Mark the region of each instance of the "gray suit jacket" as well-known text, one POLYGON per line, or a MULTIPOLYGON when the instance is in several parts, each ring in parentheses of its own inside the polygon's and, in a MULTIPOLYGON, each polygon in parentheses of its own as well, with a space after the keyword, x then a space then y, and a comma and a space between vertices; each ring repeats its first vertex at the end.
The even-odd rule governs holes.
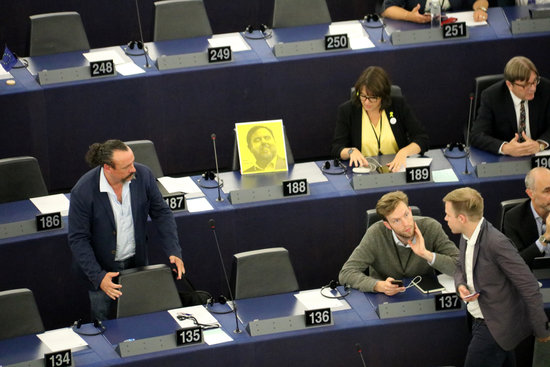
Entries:
MULTIPOLYGON (((486 323, 495 341, 505 350, 512 350, 526 337, 533 334, 538 337, 545 337, 550 334, 546 327, 547 319, 543 306, 542 296, 539 290, 538 283, 510 240, 484 219, 474 251, 473 268, 474 287, 480 294, 478 301, 486 323)), ((466 285, 465 260, 466 241, 463 236, 460 241, 460 258, 454 278, 456 287, 460 285, 466 285)))

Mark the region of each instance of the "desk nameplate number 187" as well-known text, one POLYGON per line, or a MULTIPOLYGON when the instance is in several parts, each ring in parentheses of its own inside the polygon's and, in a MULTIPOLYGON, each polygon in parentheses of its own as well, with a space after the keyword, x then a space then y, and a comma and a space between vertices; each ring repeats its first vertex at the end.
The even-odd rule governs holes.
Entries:
POLYGON ((73 366, 72 360, 72 353, 70 349, 67 350, 59 351, 45 354, 44 357, 45 367, 68 367, 73 366))
POLYGON ((115 73, 115 66, 113 60, 104 60, 102 61, 96 61, 90 62, 90 65, 91 77, 97 77, 101 76, 114 75, 115 73))
POLYGON ((60 212, 41 214, 36 216, 36 224, 37 232, 49 230, 62 228, 62 217, 60 212))

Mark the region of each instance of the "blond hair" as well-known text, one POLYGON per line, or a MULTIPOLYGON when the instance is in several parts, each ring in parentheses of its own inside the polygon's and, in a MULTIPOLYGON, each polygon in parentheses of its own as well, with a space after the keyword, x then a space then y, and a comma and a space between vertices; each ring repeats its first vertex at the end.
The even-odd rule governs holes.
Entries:
POLYGON ((376 212, 379 216, 385 220, 387 216, 391 214, 396 208, 399 203, 402 202, 408 206, 408 196, 404 192, 400 191, 396 191, 387 193, 381 197, 377 203, 376 208, 376 212))
POLYGON ((443 199, 444 202, 450 202, 455 213, 456 214, 463 214, 471 220, 479 220, 483 217, 484 203, 482 196, 478 191, 469 187, 462 188, 456 189, 446 195, 443 199))

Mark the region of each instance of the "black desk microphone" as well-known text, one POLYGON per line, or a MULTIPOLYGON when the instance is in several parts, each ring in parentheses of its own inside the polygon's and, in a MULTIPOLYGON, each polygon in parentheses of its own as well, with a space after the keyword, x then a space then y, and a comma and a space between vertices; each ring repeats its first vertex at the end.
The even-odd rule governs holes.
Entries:
POLYGON ((209 219, 208 223, 210 228, 211 228, 214 236, 217 249, 223 272, 225 278, 229 293, 230 299, 233 303, 233 311, 235 315, 236 328, 233 333, 240 333, 242 332, 239 327, 237 312, 237 305, 232 293, 227 273, 224 264, 216 232, 215 227, 215 219, 209 219))
POLYGON ((216 168, 217 184, 218 194, 218 198, 215 200, 220 202, 224 200, 221 196, 221 190, 220 179, 218 161, 216 146, 216 134, 212 132, 211 137, 213 143, 214 153, 214 155, 216 168))
POLYGON ((362 363, 363 367, 366 367, 366 365, 362 352, 361 344, 357 343, 355 345, 357 351, 360 356, 362 363))
POLYGON ((470 93, 469 97, 470 101, 469 110, 468 122, 466 135, 465 154, 465 169, 463 173, 467 175, 471 174, 468 169, 468 161, 470 154, 470 142, 469 140, 471 124, 472 114, 472 110, 474 94, 470 93))

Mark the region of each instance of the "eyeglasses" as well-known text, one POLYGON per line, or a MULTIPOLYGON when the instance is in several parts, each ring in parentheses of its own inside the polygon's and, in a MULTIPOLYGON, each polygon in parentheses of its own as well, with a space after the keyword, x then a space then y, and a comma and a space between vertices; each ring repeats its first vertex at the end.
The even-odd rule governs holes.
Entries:
POLYGON ((376 96, 369 96, 362 94, 360 94, 359 97, 362 102, 366 102, 364 101, 367 100, 372 103, 377 102, 380 97, 376 96))
POLYGON ((517 86, 522 88, 533 87, 539 84, 541 79, 541 77, 539 76, 532 82, 528 82, 524 84, 519 84, 514 82, 513 84, 517 86))

